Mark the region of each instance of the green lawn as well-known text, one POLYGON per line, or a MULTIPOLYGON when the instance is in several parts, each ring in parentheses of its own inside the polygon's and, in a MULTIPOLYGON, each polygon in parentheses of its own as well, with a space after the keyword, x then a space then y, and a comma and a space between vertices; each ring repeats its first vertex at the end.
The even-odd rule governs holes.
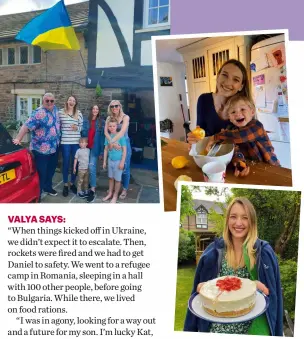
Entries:
POLYGON ((177 278, 176 299, 175 316, 175 320, 174 331, 182 331, 186 314, 188 302, 193 286, 193 282, 196 266, 191 266, 184 268, 179 268, 177 271, 177 278))

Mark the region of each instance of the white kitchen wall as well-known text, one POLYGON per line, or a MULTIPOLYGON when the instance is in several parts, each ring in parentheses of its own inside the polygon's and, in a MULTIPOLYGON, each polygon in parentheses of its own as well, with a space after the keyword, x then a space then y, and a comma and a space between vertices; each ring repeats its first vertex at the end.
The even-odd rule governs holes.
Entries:
POLYGON ((185 79, 185 65, 182 63, 173 63, 157 62, 157 78, 158 82, 159 104, 159 120, 161 121, 167 119, 171 119, 174 125, 173 129, 173 133, 171 133, 170 138, 180 140, 184 140, 185 136, 185 132, 183 126, 184 121, 181 109, 181 103, 179 99, 179 94, 183 95, 182 96, 182 102, 185 116, 187 121, 188 111, 186 98, 185 79), (160 86, 160 76, 167 77, 172 77, 173 86, 160 86))

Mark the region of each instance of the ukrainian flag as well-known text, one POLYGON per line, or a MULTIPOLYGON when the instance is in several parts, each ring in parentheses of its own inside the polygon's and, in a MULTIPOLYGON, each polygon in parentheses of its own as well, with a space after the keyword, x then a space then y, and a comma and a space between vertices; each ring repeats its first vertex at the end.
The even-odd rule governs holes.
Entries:
POLYGON ((44 51, 49 50, 80 50, 80 45, 71 22, 63 0, 61 0, 55 5, 30 21, 24 27, 17 35, 15 39, 24 41, 30 44, 40 46, 44 51))

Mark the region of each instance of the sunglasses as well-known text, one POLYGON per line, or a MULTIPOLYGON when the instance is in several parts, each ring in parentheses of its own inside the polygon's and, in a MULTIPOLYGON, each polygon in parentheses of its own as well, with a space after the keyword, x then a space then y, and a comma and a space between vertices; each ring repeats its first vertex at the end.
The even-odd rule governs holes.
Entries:
POLYGON ((110 107, 111 109, 120 107, 120 105, 111 105, 110 107))
POLYGON ((54 100, 52 100, 46 99, 45 102, 47 103, 51 102, 49 103, 54 103, 54 100))

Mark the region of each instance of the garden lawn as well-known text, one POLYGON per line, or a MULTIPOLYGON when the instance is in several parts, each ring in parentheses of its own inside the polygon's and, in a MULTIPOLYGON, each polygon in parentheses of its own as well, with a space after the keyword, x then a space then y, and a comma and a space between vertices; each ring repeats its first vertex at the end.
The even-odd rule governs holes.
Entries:
POLYGON ((177 271, 177 278, 176 299, 175 314, 175 318, 174 331, 183 331, 184 322, 187 310, 188 300, 190 296, 193 286, 193 281, 195 273, 196 266, 189 266, 191 267, 179 268, 177 271))

